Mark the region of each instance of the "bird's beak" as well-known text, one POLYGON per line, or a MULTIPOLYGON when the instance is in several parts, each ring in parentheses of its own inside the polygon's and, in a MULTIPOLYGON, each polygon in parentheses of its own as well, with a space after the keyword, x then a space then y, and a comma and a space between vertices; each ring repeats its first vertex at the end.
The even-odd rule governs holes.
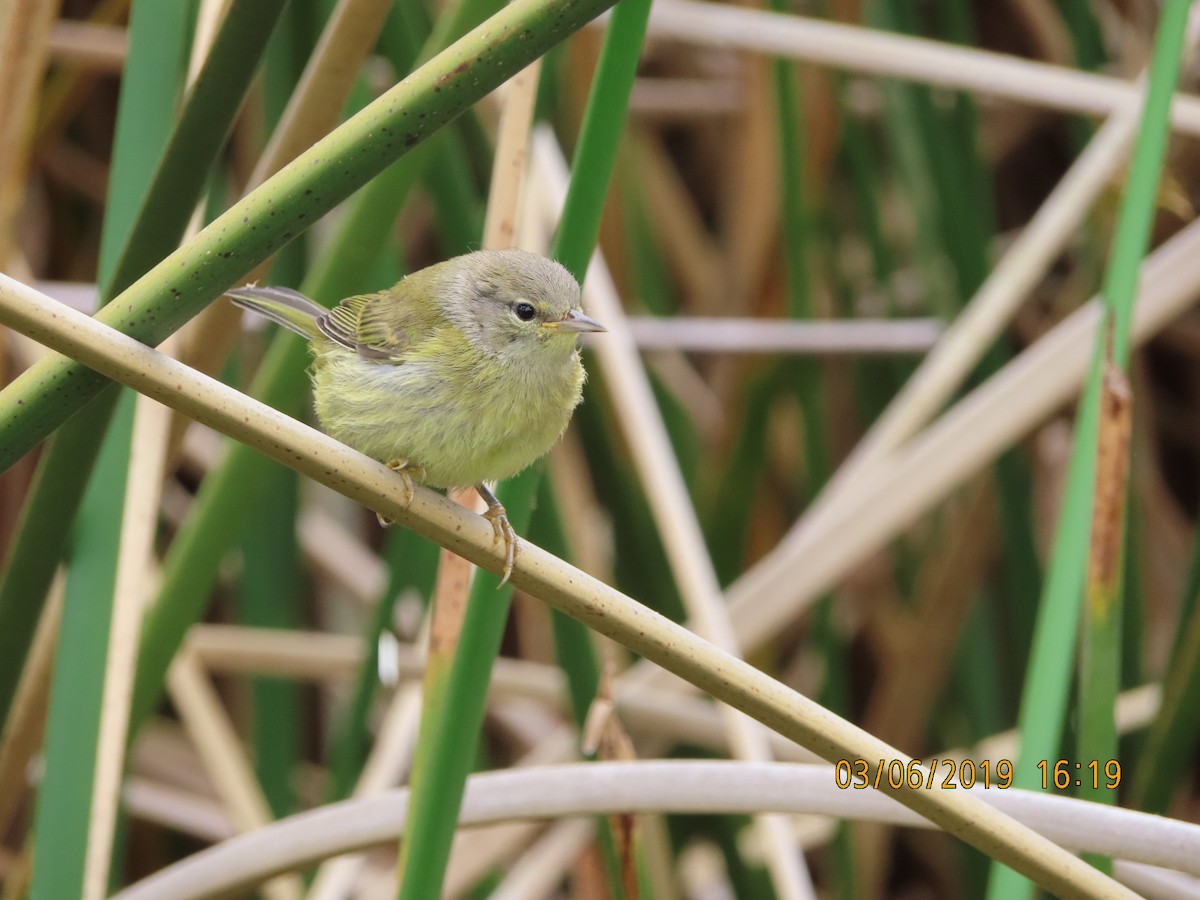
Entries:
POLYGON ((562 320, 542 323, 542 327, 556 332, 565 333, 606 332, 606 328, 598 322, 578 310, 573 309, 568 311, 562 320))

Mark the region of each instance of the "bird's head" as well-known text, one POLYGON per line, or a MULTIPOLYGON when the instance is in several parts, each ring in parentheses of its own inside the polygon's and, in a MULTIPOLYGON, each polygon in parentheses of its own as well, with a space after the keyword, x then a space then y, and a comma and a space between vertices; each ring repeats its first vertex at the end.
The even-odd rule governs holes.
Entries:
POLYGON ((540 255, 518 250, 479 251, 460 258, 463 263, 456 274, 456 284, 450 295, 456 297, 451 315, 464 331, 492 353, 518 357, 539 357, 568 356, 574 351, 579 333, 605 331, 604 327, 581 311, 581 288, 568 270, 558 263, 540 255))

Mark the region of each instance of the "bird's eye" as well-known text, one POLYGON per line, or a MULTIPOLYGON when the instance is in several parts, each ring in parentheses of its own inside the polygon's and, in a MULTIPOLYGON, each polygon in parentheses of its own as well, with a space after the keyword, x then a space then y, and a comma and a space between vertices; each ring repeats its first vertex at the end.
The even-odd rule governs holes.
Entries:
POLYGON ((515 304, 514 311, 517 317, 523 321, 531 321, 535 316, 536 310, 532 303, 522 301, 515 304))

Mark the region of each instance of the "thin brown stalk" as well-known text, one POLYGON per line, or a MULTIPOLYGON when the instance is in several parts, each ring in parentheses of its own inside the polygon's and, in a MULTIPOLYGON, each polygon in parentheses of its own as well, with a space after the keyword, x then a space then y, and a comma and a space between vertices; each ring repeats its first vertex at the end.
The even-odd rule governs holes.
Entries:
POLYGON ((1132 430, 1133 396, 1128 377, 1112 360, 1105 360, 1102 378, 1099 429, 1097 439, 1095 485, 1093 496, 1092 527, 1088 560, 1088 598, 1095 607, 1091 613, 1098 618, 1112 614, 1110 606, 1118 597, 1125 523, 1125 511, 1130 463, 1129 450, 1132 430))
POLYGON ((59 10, 60 0, 10 0, 0 6, 0 97, 5 105, 0 120, 0 265, 6 266, 15 241, 18 212, 22 204, 30 147, 29 142, 37 101, 49 55, 50 35, 59 10))
POLYGON ((84 876, 84 898, 99 900, 106 895, 119 796, 124 764, 129 715, 143 609, 149 598, 147 590, 155 579, 146 575, 154 570, 154 544, 157 534, 158 510, 166 460, 166 446, 171 410, 140 395, 136 403, 115 583, 113 587, 112 616, 108 638, 84 876))
POLYGON ((523 176, 526 168, 530 126, 532 122, 541 67, 540 58, 512 78, 504 89, 504 97, 496 144, 491 186, 483 232, 483 246, 492 249, 505 249, 515 246, 517 233, 517 218, 523 176))

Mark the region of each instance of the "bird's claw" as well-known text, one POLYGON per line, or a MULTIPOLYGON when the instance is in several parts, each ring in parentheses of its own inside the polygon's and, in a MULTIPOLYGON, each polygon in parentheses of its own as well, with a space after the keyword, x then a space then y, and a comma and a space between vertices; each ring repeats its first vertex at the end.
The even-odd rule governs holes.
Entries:
POLYGON ((483 514, 492 524, 495 535, 495 540, 503 540, 505 544, 505 559, 501 577, 498 588, 503 587, 509 580, 515 563, 517 552, 517 536, 508 519, 503 505, 498 502, 489 503, 487 511, 483 514))
MULTIPOLYGON (((400 476, 405 495, 404 503, 407 507, 412 501, 415 494, 413 475, 415 474, 418 480, 423 480, 425 476, 425 471, 424 467, 402 458, 397 458, 386 463, 387 467, 400 476)), ((377 518, 381 526, 388 527, 394 524, 395 520, 377 511, 377 518)))

